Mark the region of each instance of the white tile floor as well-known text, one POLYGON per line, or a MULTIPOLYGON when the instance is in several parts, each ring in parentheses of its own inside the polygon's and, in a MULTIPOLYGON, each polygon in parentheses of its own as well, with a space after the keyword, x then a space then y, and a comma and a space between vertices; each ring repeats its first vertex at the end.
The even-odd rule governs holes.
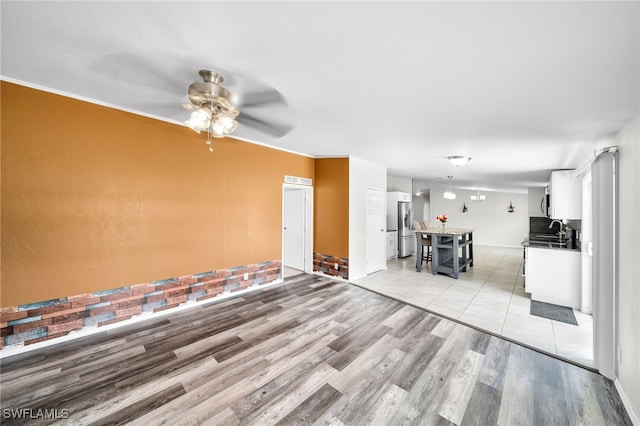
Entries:
POLYGON ((387 270, 375 273, 353 282, 358 285, 443 315, 496 334, 587 366, 593 366, 593 316, 574 311, 579 326, 572 325, 530 315, 530 297, 524 290, 521 274, 522 249, 475 245, 474 250, 474 267, 461 274, 458 280, 442 275, 432 275, 430 261, 419 273, 415 270, 415 256, 387 261, 387 270))

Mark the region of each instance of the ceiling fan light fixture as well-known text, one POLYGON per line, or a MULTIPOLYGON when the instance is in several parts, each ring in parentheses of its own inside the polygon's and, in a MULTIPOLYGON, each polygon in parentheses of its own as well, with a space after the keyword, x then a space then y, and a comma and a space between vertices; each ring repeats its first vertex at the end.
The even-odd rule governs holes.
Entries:
POLYGON ((235 118, 239 115, 239 111, 229 100, 231 96, 230 92, 219 85, 224 80, 222 76, 215 72, 201 69, 200 74, 204 81, 191 84, 189 87, 188 96, 192 106, 187 105, 186 109, 191 109, 196 108, 191 114, 190 118, 184 122, 196 132, 207 131, 207 143, 209 151, 213 152, 211 137, 218 138, 226 137, 236 130, 238 123, 235 118))
POLYGON ((465 156, 448 156, 447 158, 452 164, 456 166, 460 166, 465 164, 471 160, 471 157, 465 156))
POLYGON ((239 125, 245 125, 271 137, 279 138, 291 131, 293 127, 293 121, 288 117, 281 117, 276 120, 269 114, 273 118, 263 117, 259 115, 258 107, 270 104, 275 106, 276 115, 289 114, 289 107, 288 103, 282 94, 274 88, 255 82, 251 79, 246 82, 255 90, 232 94, 221 85, 225 80, 221 74, 210 70, 200 70, 199 74, 202 79, 189 85, 187 93, 188 101, 182 104, 183 108, 191 113, 199 110, 184 123, 197 132, 206 132, 207 139, 227 137, 236 130, 239 125), (208 120, 200 116, 202 114, 210 115, 208 120), (238 106, 242 106, 243 112, 241 116, 238 106), (245 107, 250 109, 248 113, 244 112, 245 107))
POLYGON ((226 136, 232 133, 236 129, 238 125, 237 121, 233 118, 228 116, 218 116, 215 121, 213 121, 211 125, 213 129, 213 135, 220 134, 224 136, 216 136, 221 137, 226 136))
POLYGON ((205 125, 210 121, 212 117, 212 113, 210 109, 205 107, 202 107, 192 112, 191 117, 194 120, 196 120, 204 125, 205 125))
POLYGON ((190 127, 190 128, 199 133, 208 129, 211 124, 212 112, 207 108, 202 107, 192 112, 190 118, 184 122, 190 127))

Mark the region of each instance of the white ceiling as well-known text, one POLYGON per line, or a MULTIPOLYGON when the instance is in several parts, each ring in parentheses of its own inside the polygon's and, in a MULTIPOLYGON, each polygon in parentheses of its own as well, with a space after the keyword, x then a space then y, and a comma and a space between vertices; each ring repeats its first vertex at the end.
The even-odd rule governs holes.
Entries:
POLYGON ((2 78, 180 123, 189 115, 180 107, 189 84, 199 79, 198 69, 220 70, 226 77, 225 87, 236 93, 271 85, 285 95, 290 107, 252 111, 273 120, 295 119, 295 128, 278 140, 240 126, 233 136, 317 157, 354 155, 388 167, 390 175, 411 177, 430 183, 452 174, 455 186, 519 191, 528 186, 542 186, 551 170, 580 167, 594 151, 638 113, 640 94, 640 2, 116 2, 2 2, 2 78), (473 161, 456 169, 445 158, 450 155, 470 155, 473 161))

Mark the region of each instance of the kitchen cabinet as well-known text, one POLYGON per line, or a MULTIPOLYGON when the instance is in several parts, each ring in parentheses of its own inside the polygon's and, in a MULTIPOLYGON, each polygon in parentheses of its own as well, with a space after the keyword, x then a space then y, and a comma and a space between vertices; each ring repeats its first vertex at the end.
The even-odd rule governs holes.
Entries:
POLYGON ((397 231, 388 231, 386 241, 386 258, 387 260, 396 258, 398 253, 398 242, 397 231))
POLYGON ((411 194, 403 192, 396 191, 387 192, 387 216, 387 231, 398 230, 398 202, 411 202, 411 194))
POLYGON ((576 249, 526 247, 526 268, 525 291, 531 294, 531 299, 538 301, 579 309, 581 298, 581 251, 576 249))
POLYGON ((412 198, 410 193, 395 191, 390 191, 392 192, 387 192, 388 201, 391 201, 392 203, 396 203, 400 201, 404 201, 411 202, 412 198))
MULTIPOLYGON (((397 218, 398 203, 402 201, 407 202, 411 202, 411 194, 402 192, 395 191, 393 192, 387 192, 387 218, 397 218)), ((388 230, 397 230, 397 223, 394 221, 388 223, 388 230)))
POLYGON ((574 170, 564 170, 560 171, 552 171, 549 184, 550 198, 550 217, 553 219, 581 219, 582 209, 582 196, 581 198, 582 185, 581 181, 576 175, 574 170))

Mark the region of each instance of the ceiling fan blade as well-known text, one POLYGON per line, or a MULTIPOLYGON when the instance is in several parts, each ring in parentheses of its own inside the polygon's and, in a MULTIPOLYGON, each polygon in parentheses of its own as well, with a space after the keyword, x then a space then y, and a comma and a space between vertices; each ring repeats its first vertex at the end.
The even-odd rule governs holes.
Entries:
POLYGON ((183 103, 181 105, 183 109, 189 111, 193 111, 198 109, 201 108, 191 103, 183 103))
POLYGON ((277 138, 284 136, 292 130, 294 126, 290 124, 278 124, 269 122, 258 118, 249 114, 241 112, 237 119, 236 119, 240 124, 244 124, 252 128, 277 138))
POLYGON ((270 104, 279 104, 286 105, 288 104, 286 99, 280 92, 273 88, 259 91, 243 93, 238 93, 235 100, 240 109, 248 107, 270 104))
POLYGON ((184 114, 184 110, 183 110, 173 102, 162 102, 131 102, 122 106, 133 110, 148 114, 156 115, 167 118, 178 119, 184 114))

